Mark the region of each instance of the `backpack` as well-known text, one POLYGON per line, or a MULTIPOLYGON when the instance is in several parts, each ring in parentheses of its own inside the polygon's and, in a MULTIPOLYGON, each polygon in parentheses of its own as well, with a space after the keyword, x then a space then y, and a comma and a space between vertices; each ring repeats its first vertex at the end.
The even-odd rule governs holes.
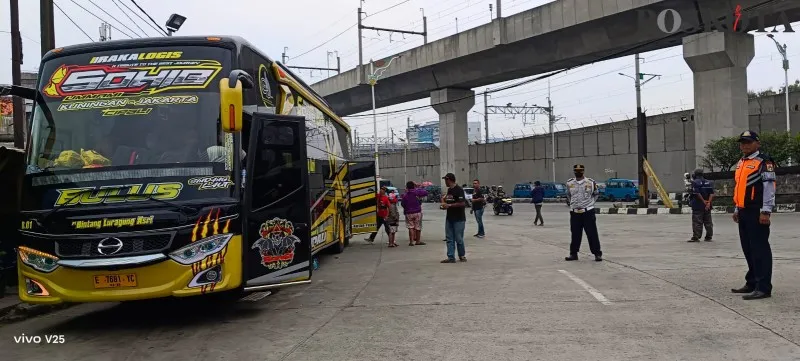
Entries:
POLYGON ((396 203, 391 203, 390 207, 389 208, 389 214, 386 220, 388 224, 395 226, 399 224, 399 212, 396 203))

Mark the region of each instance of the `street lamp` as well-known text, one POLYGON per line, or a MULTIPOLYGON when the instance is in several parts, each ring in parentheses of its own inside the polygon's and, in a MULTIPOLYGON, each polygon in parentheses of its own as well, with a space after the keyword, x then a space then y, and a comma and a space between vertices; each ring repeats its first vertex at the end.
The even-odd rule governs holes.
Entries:
POLYGON ((182 25, 187 18, 178 14, 172 14, 166 23, 166 27, 168 31, 167 34, 168 36, 172 36, 173 33, 179 30, 182 25))
POLYGON ((401 56, 394 56, 383 66, 376 69, 374 67, 374 61, 370 60, 370 66, 369 83, 371 87, 373 121, 374 139, 374 146, 375 168, 376 178, 380 180, 379 159, 378 148, 376 104, 375 93, 375 86, 378 80, 395 59, 399 58, 401 56))
MULTIPOLYGON (((768 37, 774 41, 779 52, 783 58, 783 68, 785 72, 785 86, 784 93, 785 91, 786 121, 786 131, 791 134, 790 126, 789 99, 789 77, 788 79, 789 62, 787 56, 787 45, 783 43, 783 46, 775 39, 773 34, 767 34, 768 37)), ((791 160, 789 160, 789 165, 791 165, 791 160)))

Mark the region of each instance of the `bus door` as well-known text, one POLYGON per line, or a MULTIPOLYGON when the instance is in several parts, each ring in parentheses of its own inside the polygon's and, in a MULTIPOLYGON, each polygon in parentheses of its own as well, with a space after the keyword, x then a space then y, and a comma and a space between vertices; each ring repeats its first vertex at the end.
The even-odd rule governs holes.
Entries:
POLYGON ((377 228, 377 210, 376 193, 378 192, 374 161, 357 161, 349 163, 349 197, 351 224, 352 229, 351 234, 355 235, 375 232, 377 228))
POLYGON ((243 232, 244 256, 243 265, 245 290, 263 289, 273 285, 309 281, 311 274, 310 205, 306 148, 305 117, 255 113, 252 119, 246 163, 245 188, 243 206, 244 228, 243 232))

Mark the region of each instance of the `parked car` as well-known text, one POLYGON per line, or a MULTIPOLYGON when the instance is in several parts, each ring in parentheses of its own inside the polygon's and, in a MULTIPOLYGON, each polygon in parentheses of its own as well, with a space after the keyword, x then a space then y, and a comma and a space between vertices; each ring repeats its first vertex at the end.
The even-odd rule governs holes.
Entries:
POLYGON ((603 190, 604 199, 610 201, 625 200, 623 201, 629 202, 637 200, 639 191, 638 186, 638 182, 630 179, 610 178, 605 182, 605 186, 603 190))
POLYGON ((436 203, 440 202, 442 194, 441 191, 441 187, 439 186, 431 185, 426 187, 425 188, 428 193, 428 196, 426 200, 427 202, 431 202, 436 203))
POLYGON ((528 198, 531 196, 531 192, 533 188, 533 183, 527 182, 529 183, 519 183, 515 185, 513 192, 513 198, 528 198))

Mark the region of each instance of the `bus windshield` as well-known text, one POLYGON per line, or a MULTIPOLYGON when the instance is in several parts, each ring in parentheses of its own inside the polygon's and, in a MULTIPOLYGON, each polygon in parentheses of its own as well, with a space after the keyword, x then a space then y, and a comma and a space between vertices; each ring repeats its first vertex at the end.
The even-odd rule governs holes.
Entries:
POLYGON ((108 167, 120 167, 177 163, 224 162, 226 157, 224 144, 218 124, 219 112, 218 81, 230 57, 227 49, 209 47, 186 47, 182 48, 142 48, 71 55, 55 58, 43 64, 38 88, 44 100, 35 107, 31 127, 31 145, 28 155, 28 174, 50 170, 70 170, 81 169, 89 173, 108 167))

